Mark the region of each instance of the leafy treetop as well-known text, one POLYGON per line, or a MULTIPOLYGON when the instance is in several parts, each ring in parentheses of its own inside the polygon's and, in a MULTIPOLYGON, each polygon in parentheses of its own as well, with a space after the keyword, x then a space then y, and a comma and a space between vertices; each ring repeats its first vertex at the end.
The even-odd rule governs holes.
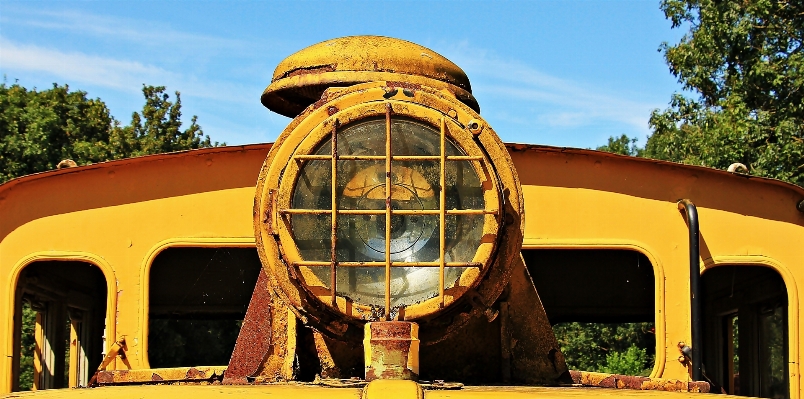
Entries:
MULTIPOLYGON (((751 174, 779 179, 804 186, 804 66, 802 47, 804 36, 804 3, 776 0, 745 1, 741 0, 662 0, 661 8, 675 28, 689 27, 688 31, 678 44, 671 46, 665 43, 661 47, 671 72, 689 92, 697 94, 697 99, 675 93, 667 109, 653 111, 648 124, 653 131, 642 152, 628 146, 632 155, 725 169, 735 161, 747 165, 751 174)), ((612 138, 602 150, 624 153, 622 138, 612 138)))
POLYGON ((194 115, 187 129, 182 130, 180 93, 175 91, 176 101, 171 101, 163 86, 143 86, 146 103, 141 113, 133 112, 131 125, 123 126, 111 116, 108 107, 99 99, 89 99, 84 91, 70 91, 68 86, 54 84, 51 89, 39 91, 35 89, 29 90, 16 83, 11 85, 2 82, 0 86, 0 184, 18 176, 54 169, 62 159, 72 159, 79 165, 83 165, 110 160, 142 155, 215 146, 203 132, 194 115))

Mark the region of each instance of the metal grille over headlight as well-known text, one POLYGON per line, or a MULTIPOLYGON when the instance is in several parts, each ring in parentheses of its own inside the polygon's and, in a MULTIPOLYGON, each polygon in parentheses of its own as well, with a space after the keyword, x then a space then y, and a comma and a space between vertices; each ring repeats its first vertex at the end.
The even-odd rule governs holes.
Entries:
MULTIPOLYGON (((472 307, 481 306, 501 293, 508 266, 499 260, 501 234, 506 231, 503 196, 516 196, 510 205, 520 207, 518 183, 511 179, 510 159, 495 134, 473 110, 445 94, 425 87, 399 89, 383 81, 353 86, 323 95, 327 101, 311 106, 285 130, 265 162, 258 187, 257 209, 258 247, 280 295, 302 314, 332 311, 347 316, 344 320, 419 320, 443 311, 468 293, 472 307), (483 283, 494 269, 492 283, 483 283)), ((513 241, 504 244, 506 256, 518 255, 521 231, 517 222, 513 241)), ((331 320, 337 318, 315 315, 316 319, 331 320)))
POLYGON ((291 228, 304 265, 334 294, 364 305, 391 309, 415 304, 431 298, 443 298, 443 290, 453 287, 467 267, 481 267, 474 259, 482 237, 485 205, 480 179, 472 163, 483 158, 466 156, 445 133, 415 120, 392 117, 389 112, 389 119, 367 119, 333 130, 334 136, 323 142, 311 156, 298 155, 295 159, 307 159, 301 168, 292 197, 291 228), (337 143, 336 155, 331 157, 333 142, 337 143), (390 169, 390 181, 385 177, 390 169))

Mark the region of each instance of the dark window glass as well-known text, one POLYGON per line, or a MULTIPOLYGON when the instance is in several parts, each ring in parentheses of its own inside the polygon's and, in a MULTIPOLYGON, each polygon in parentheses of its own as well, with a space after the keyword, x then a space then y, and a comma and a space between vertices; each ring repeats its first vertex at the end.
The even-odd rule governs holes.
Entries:
POLYGON ((622 250, 522 250, 523 256, 570 369, 630 375, 650 375, 655 361, 656 341, 654 324, 655 316, 655 280, 653 266, 645 256, 637 252, 622 250))
POLYGON ((191 366, 227 365, 261 268, 256 248, 169 248, 158 255, 151 267, 150 277, 149 340, 149 360, 151 368, 191 366))

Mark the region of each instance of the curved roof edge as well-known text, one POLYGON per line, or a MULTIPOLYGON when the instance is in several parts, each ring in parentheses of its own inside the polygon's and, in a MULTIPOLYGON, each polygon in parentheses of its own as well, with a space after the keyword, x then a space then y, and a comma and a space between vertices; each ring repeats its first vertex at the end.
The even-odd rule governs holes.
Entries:
MULTIPOLYGON (((273 143, 215 147, 143 156, 103 162, 76 167, 40 172, 16 178, 0 185, 0 198, 4 197, 3 193, 18 185, 33 181, 86 171, 133 164, 145 163, 188 156, 197 156, 206 154, 227 153, 242 151, 269 150, 273 143)), ((507 150, 514 152, 531 151, 538 152, 561 153, 625 160, 646 164, 669 166, 694 171, 713 174, 726 178, 742 178, 765 184, 769 184, 786 188, 797 192, 804 198, 804 188, 794 184, 775 179, 735 173, 709 167, 689 165, 673 162, 615 154, 596 150, 517 143, 505 143, 507 150)))
POLYGON ((764 183, 783 187, 791 189, 804 196, 804 187, 776 179, 732 172, 710 167, 684 164, 675 162, 617 154, 603 151, 568 147, 560 147, 543 145, 512 143, 505 143, 506 148, 512 152, 532 151, 539 152, 562 153, 592 156, 600 158, 608 158, 633 161, 646 164, 670 166, 688 170, 714 174, 722 177, 741 178, 750 180, 760 183, 764 183))
POLYGON ((140 164, 188 156, 197 156, 206 154, 227 153, 242 151, 246 151, 265 150, 266 154, 274 143, 262 143, 260 144, 254 144, 234 146, 223 146, 179 151, 166 153, 146 155, 136 157, 100 162, 88 165, 45 171, 22 176, 12 179, 0 185, 0 199, 3 199, 3 193, 16 186, 33 181, 65 175, 86 172, 86 171, 116 167, 132 164, 140 164))

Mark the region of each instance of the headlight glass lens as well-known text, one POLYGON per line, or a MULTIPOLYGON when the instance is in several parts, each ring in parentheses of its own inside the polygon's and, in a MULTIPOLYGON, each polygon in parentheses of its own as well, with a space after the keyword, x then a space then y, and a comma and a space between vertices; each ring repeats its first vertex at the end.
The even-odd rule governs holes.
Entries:
MULTIPOLYGON (((386 210, 386 184, 385 159, 358 160, 338 159, 337 164, 336 194, 338 210, 386 210)), ((393 211, 439 210, 440 161, 415 159, 411 160, 393 160, 391 164, 391 207, 393 211)), ((431 262, 439 260, 441 227, 438 214, 395 214, 391 213, 390 258, 392 262, 431 262)), ((338 262, 376 262, 386 260, 386 215, 338 214, 336 256, 338 262)), ((336 271, 336 290, 338 295, 367 306, 385 306, 385 267, 337 266, 336 271)), ((302 165, 292 196, 292 208, 330 210, 333 180, 330 160, 310 160, 302 165)), ((408 306, 439 295, 439 267, 395 267, 391 267, 391 303, 393 307, 408 306)), ((471 161, 453 160, 445 162, 445 209, 482 209, 485 205, 481 182, 471 161)), ((301 257, 307 261, 331 261, 331 214, 293 214, 291 218, 292 232, 301 257)), ((446 215, 444 228, 445 242, 445 262, 472 262, 481 241, 485 216, 476 215, 446 215)), ((369 119, 340 128, 337 134, 337 156, 386 156, 386 121, 382 119, 369 119)), ((440 133, 432 127, 414 120, 394 118, 391 124, 391 151, 393 156, 440 156, 440 133)), ((444 280, 445 290, 455 284, 466 267, 446 267, 444 280)), ((331 268, 326 266, 308 268, 326 287, 331 280, 331 268)), ((448 138, 445 147, 446 156, 466 155, 448 138)), ((316 155, 331 155, 332 144, 330 139, 321 143, 315 151, 316 155)))

